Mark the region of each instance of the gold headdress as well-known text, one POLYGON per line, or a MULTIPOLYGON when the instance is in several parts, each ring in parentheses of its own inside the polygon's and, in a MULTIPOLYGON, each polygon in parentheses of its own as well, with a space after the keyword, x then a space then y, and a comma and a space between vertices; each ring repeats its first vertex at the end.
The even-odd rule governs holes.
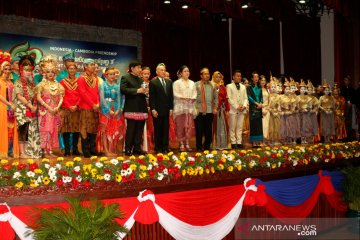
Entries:
POLYGON ((10 53, 6 51, 4 52, 3 53, 1 49, 0 51, 0 72, 1 72, 4 66, 7 65, 11 65, 11 57, 10 53))
POLYGON ((310 79, 309 79, 307 84, 307 88, 314 88, 314 87, 310 79))
POLYGON ((330 88, 330 87, 326 79, 324 79, 324 81, 322 85, 323 88, 330 88))
POLYGON ((297 83, 295 81, 291 76, 290 78, 290 86, 296 86, 297 83))
POLYGON ((51 71, 55 73, 56 74, 58 74, 59 70, 57 66, 57 62, 56 61, 53 57, 49 56, 47 56, 42 60, 41 67, 41 71, 44 73, 51 71))
POLYGON ((301 79, 301 81, 299 85, 299 87, 307 87, 303 79, 301 79))
POLYGON ((285 80, 284 86, 286 87, 290 87, 290 83, 288 79, 286 77, 285 80))

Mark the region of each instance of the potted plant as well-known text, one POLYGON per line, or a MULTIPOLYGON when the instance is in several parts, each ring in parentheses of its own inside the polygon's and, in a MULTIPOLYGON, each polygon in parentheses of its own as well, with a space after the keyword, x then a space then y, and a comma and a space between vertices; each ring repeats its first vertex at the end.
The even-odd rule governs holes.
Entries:
POLYGON ((119 209, 119 204, 114 204, 104 205, 100 200, 92 200, 86 203, 82 202, 79 197, 77 198, 68 198, 66 199, 70 206, 68 209, 57 207, 49 209, 37 209, 36 214, 39 214, 35 223, 31 228, 35 231, 33 232, 28 232, 29 236, 31 233, 35 239, 40 240, 82 240, 93 239, 102 240, 117 239, 117 234, 127 232, 126 228, 117 223, 116 219, 125 217, 124 215, 119 209))
POLYGON ((344 175, 343 188, 343 194, 344 200, 348 203, 349 207, 349 209, 359 212, 360 210, 360 167, 356 167, 352 166, 346 168, 342 171, 344 175))

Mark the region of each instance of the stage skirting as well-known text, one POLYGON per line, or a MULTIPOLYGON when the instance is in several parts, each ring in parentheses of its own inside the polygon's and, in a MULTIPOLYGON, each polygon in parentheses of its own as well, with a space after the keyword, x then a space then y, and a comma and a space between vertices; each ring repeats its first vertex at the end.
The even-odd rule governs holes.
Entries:
MULTIPOLYGON (((315 175, 270 181, 264 182, 258 179, 249 178, 239 185, 171 193, 155 194, 150 190, 141 191, 137 197, 101 200, 105 203, 120 203, 120 208, 125 214, 125 218, 118 221, 129 229, 133 227, 134 223, 149 224, 159 223, 173 238, 187 240, 222 239, 232 231, 242 211, 245 206, 258 206, 266 209, 269 214, 276 218, 292 218, 296 221, 308 217, 318 201, 321 194, 326 198, 330 206, 338 211, 346 212, 348 206, 342 201, 341 186, 343 175, 337 171, 320 171, 315 175)), ((66 203, 36 205, 26 206, 15 206, 11 207, 4 203, 0 207, 0 240, 13 240, 16 234, 22 239, 34 239, 30 237, 25 237, 25 232, 29 230, 28 226, 34 222, 31 212, 34 207, 43 208, 50 208, 56 206, 67 207, 66 203)), ((126 237, 122 234, 119 239, 126 237)))

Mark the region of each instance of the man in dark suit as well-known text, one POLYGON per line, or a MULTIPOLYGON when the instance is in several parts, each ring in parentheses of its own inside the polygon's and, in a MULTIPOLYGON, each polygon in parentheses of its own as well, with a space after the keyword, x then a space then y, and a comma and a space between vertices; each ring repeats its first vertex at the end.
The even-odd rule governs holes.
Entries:
POLYGON ((154 129, 155 137, 154 135, 155 149, 156 152, 160 152, 167 153, 169 150, 169 118, 172 114, 173 104, 173 91, 172 84, 171 80, 165 78, 166 74, 166 69, 165 64, 161 63, 156 68, 157 77, 149 82, 149 100, 151 111, 153 117, 154 129))
POLYGON ((141 64, 138 62, 133 62, 129 64, 129 74, 123 76, 121 80, 120 87, 121 93, 125 95, 124 115, 127 122, 127 126, 125 142, 125 154, 129 156, 134 153, 135 154, 146 154, 141 149, 141 142, 145 121, 148 116, 146 101, 146 96, 148 93, 148 89, 143 84, 143 80, 139 77, 141 72, 141 64))

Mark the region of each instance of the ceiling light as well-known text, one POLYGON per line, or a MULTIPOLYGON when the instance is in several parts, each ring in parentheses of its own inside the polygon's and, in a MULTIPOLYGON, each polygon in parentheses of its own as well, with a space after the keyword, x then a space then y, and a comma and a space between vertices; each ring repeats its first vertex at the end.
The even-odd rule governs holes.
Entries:
POLYGON ((243 10, 244 9, 248 8, 248 4, 243 4, 245 5, 242 5, 243 10))
POLYGON ((182 5, 182 9, 188 9, 189 6, 187 4, 183 4, 185 5, 182 5))
POLYGON ((165 0, 164 3, 165 4, 170 4, 172 2, 169 0, 165 0))
POLYGON ((304 0, 300 0, 299 3, 304 4, 307 2, 304 0))

